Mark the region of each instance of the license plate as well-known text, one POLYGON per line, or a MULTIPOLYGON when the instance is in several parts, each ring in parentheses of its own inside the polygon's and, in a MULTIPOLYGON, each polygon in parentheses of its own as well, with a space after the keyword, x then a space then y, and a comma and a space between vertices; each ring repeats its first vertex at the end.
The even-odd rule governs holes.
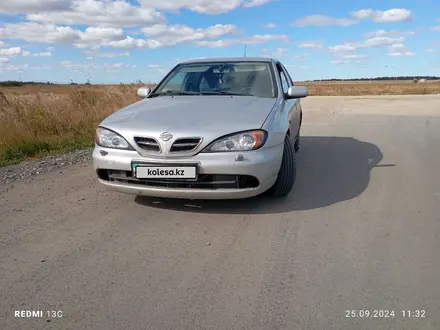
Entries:
POLYGON ((149 179, 153 178, 160 179, 197 179, 197 171, 196 166, 153 166, 133 165, 134 170, 136 178, 141 179, 149 179))

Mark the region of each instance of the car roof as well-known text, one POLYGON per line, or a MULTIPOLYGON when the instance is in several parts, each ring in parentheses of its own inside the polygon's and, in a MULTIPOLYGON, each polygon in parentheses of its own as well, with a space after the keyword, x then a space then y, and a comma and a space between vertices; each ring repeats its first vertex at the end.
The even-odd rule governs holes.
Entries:
POLYGON ((259 62, 266 63, 277 62, 279 61, 273 58, 263 57, 220 57, 218 58, 207 58, 193 59, 180 62, 180 63, 184 64, 189 63, 201 63, 220 62, 259 62))

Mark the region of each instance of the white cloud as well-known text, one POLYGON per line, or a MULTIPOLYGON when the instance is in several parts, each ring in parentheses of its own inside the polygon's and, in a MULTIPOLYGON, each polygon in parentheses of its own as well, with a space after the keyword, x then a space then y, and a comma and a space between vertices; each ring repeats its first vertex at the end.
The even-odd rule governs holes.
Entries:
POLYGON ((262 35, 258 34, 259 35, 254 35, 247 37, 237 38, 236 40, 242 43, 249 44, 259 44, 267 42, 273 40, 283 41, 285 42, 289 41, 289 37, 287 35, 283 34, 282 35, 276 34, 266 34, 262 35))
POLYGON ((390 37, 407 36, 411 36, 415 35, 415 32, 411 31, 403 31, 393 30, 389 31, 383 30, 376 30, 378 31, 370 32, 369 32, 365 34, 365 38, 384 37, 390 37))
POLYGON ((390 31, 382 30, 376 30, 378 31, 369 32, 365 34, 365 38, 382 37, 387 37, 391 35, 390 31))
POLYGON ((347 64, 351 62, 350 60, 330 60, 329 63, 334 64, 347 64))
POLYGON ((130 4, 129 2, 121 0, 110 1, 106 0, 72 0, 72 4, 68 9, 61 11, 42 10, 31 12, 26 16, 27 20, 55 24, 66 24, 70 25, 75 24, 95 25, 121 27, 128 27, 142 25, 161 23, 167 22, 163 15, 152 8, 141 8, 130 4))
POLYGON ((365 40, 364 42, 360 44, 360 47, 367 47, 365 48, 372 47, 376 47, 387 46, 395 44, 398 44, 404 41, 404 37, 395 38, 385 37, 373 37, 375 38, 370 38, 365 40))
POLYGON ((46 50, 49 51, 53 51, 56 49, 53 47, 47 47, 46 50))
POLYGON ((368 57, 367 55, 361 54, 346 54, 334 53, 335 57, 334 59, 329 61, 329 63, 334 64, 346 64, 354 62, 355 63, 360 63, 365 62, 365 61, 368 57))
POLYGON ((119 28, 99 27, 88 27, 84 32, 80 32, 81 41, 87 42, 88 41, 110 40, 117 39, 117 40, 124 39, 125 35, 123 30, 119 28))
POLYGON ((75 66, 72 61, 70 61, 64 60, 66 61, 62 61, 60 62, 62 66, 69 69, 74 67, 75 66))
POLYGON ((408 52, 396 52, 388 53, 388 56, 395 57, 410 57, 416 55, 412 52, 406 51, 408 52))
POLYGON ((343 59, 349 60, 356 59, 364 59, 368 57, 367 55, 357 54, 346 54, 339 56, 343 59))
POLYGON ((273 57, 277 58, 282 57, 284 57, 286 54, 288 50, 284 48, 277 48, 273 53, 273 57))
POLYGON ((241 43, 235 39, 227 39, 227 40, 207 41, 198 41, 197 40, 196 45, 200 47, 215 48, 223 48, 228 47, 234 44, 241 43))
POLYGON ((365 62, 368 57, 367 55, 363 54, 352 54, 354 53, 347 54, 336 52, 334 54, 334 59, 329 61, 332 64, 340 64, 357 63, 361 63, 365 62))
POLYGON ((434 27, 430 30, 435 31, 440 31, 440 25, 434 27))
POLYGON ((303 48, 322 48, 322 42, 318 41, 305 41, 307 42, 303 42, 299 44, 298 43, 298 47, 303 48))
POLYGON ((115 63, 111 64, 108 64, 107 67, 114 68, 122 68, 123 66, 123 64, 121 63, 115 63))
POLYGON ((143 33, 150 38, 149 40, 157 42, 164 46, 173 46, 180 42, 195 41, 218 38, 224 35, 233 34, 238 28, 234 25, 226 25, 219 24, 205 28, 194 29, 185 25, 155 25, 142 29, 143 33))
POLYGON ((249 0, 243 4, 243 7, 248 8, 252 7, 259 6, 263 5, 272 1, 275 1, 273 0, 249 0))
POLYGON ((104 46, 108 46, 121 49, 143 49, 141 48, 150 49, 154 49, 159 48, 165 46, 163 44, 154 40, 136 39, 133 38, 129 36, 125 38, 126 39, 115 41, 111 41, 103 44, 104 46))
POLYGON ((401 44, 394 44, 389 47, 391 50, 395 51, 399 51, 405 49, 405 45, 400 43, 401 44))
POLYGON ((268 29, 272 29, 276 27, 276 24, 272 23, 268 23, 263 26, 268 29))
POLYGON ((25 64, 18 66, 11 64, 8 58, 0 58, 0 71, 22 71, 28 68, 30 66, 27 64, 25 64))
POLYGON ((128 52, 98 52, 90 51, 86 50, 88 51, 83 51, 84 54, 88 55, 90 55, 86 58, 90 60, 98 58, 113 58, 125 56, 129 56, 131 54, 128 52))
MULTIPOLYGON (((174 46, 179 43, 199 41, 218 38, 224 35, 232 34, 236 31, 237 27, 233 25, 223 25, 219 24, 205 28, 194 29, 185 25, 174 25, 156 24, 141 30, 148 38, 146 39, 138 38, 134 38, 130 36, 125 36, 124 38, 120 38, 124 36, 121 29, 121 33, 114 35, 114 40, 100 38, 100 45, 123 49, 153 49, 174 46)), ((80 43, 84 43, 84 38, 82 38, 80 43)))
POLYGON ((88 48, 95 49, 99 48, 101 44, 106 44, 112 42, 126 39, 126 37, 123 30, 119 28, 101 27, 89 27, 82 31, 74 29, 68 26, 59 26, 52 24, 44 24, 32 22, 20 22, 22 23, 9 24, 5 24, 4 28, 0 28, 0 37, 12 39, 22 39, 30 42, 53 43, 65 43, 72 44, 78 48, 88 48))
POLYGON ((4 46, 5 45, 3 41, 0 40, 0 47, 4 46))
POLYGON ((308 16, 295 20, 292 24, 295 26, 301 27, 312 26, 350 26, 359 22, 355 19, 347 18, 336 18, 328 16, 320 15, 312 15, 308 16))
POLYGON ((79 30, 79 39, 74 44, 75 47, 80 48, 87 48, 91 47, 98 48, 100 44, 105 44, 112 41, 122 40, 126 37, 124 32, 121 28, 99 27, 89 27, 83 32, 79 30))
POLYGON ((404 37, 393 38, 387 37, 373 37, 375 38, 370 38, 358 43, 347 43, 333 46, 329 47, 329 51, 337 53, 340 52, 345 52, 354 51, 360 48, 371 48, 389 46, 396 44, 400 44, 404 41, 404 37))
POLYGON ((70 70, 79 72, 80 71, 88 72, 96 70, 104 70, 111 71, 109 70, 131 69, 136 67, 135 65, 119 63, 113 63, 95 64, 91 64, 75 63, 71 61, 67 60, 63 61, 59 63, 65 68, 70 70))
POLYGON ((92 66, 92 69, 104 69, 108 70, 121 69, 131 69, 136 68, 136 65, 133 65, 121 63, 104 63, 106 64, 92 66))
POLYGON ((391 9, 384 11, 368 9, 364 9, 356 11, 350 13, 351 17, 347 18, 338 18, 322 15, 313 15, 300 18, 294 21, 292 25, 300 27, 313 26, 350 26, 358 23, 362 20, 368 19, 373 21, 382 23, 385 22, 391 23, 392 22, 400 22, 412 20, 412 12, 409 10, 401 8, 397 8, 395 9, 391 9))
POLYGON ((266 57, 277 58, 284 57, 288 51, 286 48, 277 48, 275 51, 271 52, 266 48, 265 47, 262 51, 262 55, 266 57))
POLYGON ((426 49, 425 52, 429 54, 435 54, 439 53, 439 52, 431 48, 430 49, 426 49))
POLYGON ((264 35, 252 35, 252 36, 233 39, 229 39, 213 41, 196 41, 196 45, 201 47, 216 48, 221 48, 230 46, 236 44, 262 44, 272 40, 284 41, 285 42, 289 41, 288 35, 282 35, 266 34, 264 35))
POLYGON ((391 9, 384 11, 368 9, 364 9, 357 11, 351 13, 352 16, 360 20, 365 19, 369 19, 375 22, 380 22, 382 23, 387 22, 387 23, 408 21, 412 20, 412 11, 402 8, 394 8, 396 9, 391 9))
POLYGON ((181 9, 188 9, 188 10, 204 14, 221 14, 229 12, 237 8, 241 5, 246 8, 254 7, 263 5, 274 0, 139 0, 138 2, 145 8, 168 11, 173 12, 177 12, 181 9))
POLYGON ((331 46, 327 49, 332 52, 343 52, 354 51, 358 49, 358 47, 357 46, 352 44, 346 43, 347 44, 343 44, 334 46, 331 46))
POLYGON ((226 13, 230 11, 235 9, 241 5, 242 0, 140 0, 137 2, 141 3, 142 7, 149 9, 155 9, 169 11, 173 12, 177 12, 181 9, 186 9, 200 13, 205 14, 219 14, 226 13))
MULTIPOLYGON (((102 46, 106 46, 123 49, 153 49, 174 46, 179 43, 184 42, 190 42, 207 41, 213 39, 217 39, 225 35, 233 34, 238 30, 235 25, 225 25, 219 24, 205 28, 196 29, 180 24, 176 25, 156 24, 143 28, 142 32, 147 35, 147 38, 135 38, 126 35, 122 28, 99 26, 94 26, 88 27, 83 31, 75 29, 69 26, 60 26, 53 24, 45 24, 33 22, 21 22, 19 23, 7 23, 0 30, 0 38, 13 39, 22 39, 30 42, 53 43, 53 44, 62 43, 72 44, 74 47, 82 49, 97 50, 102 46)), ((257 35, 240 39, 236 41, 225 41, 230 44, 241 42, 256 43, 261 43, 274 38, 277 40, 288 39, 287 36, 257 35)))
POLYGON ((394 44, 389 47, 389 51, 388 56, 395 57, 406 57, 413 56, 416 55, 412 52, 408 51, 408 50, 404 44, 394 44))
POLYGON ((28 51, 23 51, 22 56, 27 57, 51 57, 52 55, 52 53, 50 52, 31 53, 28 51))
POLYGON ((10 61, 9 58, 1 58, 0 56, 0 67, 5 66, 10 61))
POLYGON ((11 1, 5 0, 0 3, 0 13, 13 14, 28 13, 42 11, 53 11, 68 10, 72 3, 72 0, 15 0, 11 1))
POLYGON ((21 48, 19 47, 10 47, 12 48, 0 49, 0 56, 15 56, 21 54, 21 48))
POLYGON ((71 27, 63 26, 58 26, 51 24, 45 24, 47 25, 31 22, 20 22, 22 23, 9 24, 5 24, 4 28, 0 28, 0 37, 12 39, 21 39, 32 42, 55 43, 70 43, 78 40, 80 31, 72 29, 71 27))

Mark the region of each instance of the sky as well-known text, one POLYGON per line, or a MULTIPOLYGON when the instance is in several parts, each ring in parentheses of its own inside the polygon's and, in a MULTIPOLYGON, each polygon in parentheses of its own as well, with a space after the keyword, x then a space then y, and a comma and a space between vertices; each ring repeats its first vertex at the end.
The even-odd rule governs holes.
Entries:
POLYGON ((440 2, 435 0, 228 0, 6 0, 0 2, 0 80, 47 81, 58 83, 78 82, 104 83, 157 82, 180 61, 193 58, 243 56, 246 43, 247 56, 275 57, 282 62, 296 81, 337 78, 344 79, 351 78, 405 75, 440 75, 440 2))

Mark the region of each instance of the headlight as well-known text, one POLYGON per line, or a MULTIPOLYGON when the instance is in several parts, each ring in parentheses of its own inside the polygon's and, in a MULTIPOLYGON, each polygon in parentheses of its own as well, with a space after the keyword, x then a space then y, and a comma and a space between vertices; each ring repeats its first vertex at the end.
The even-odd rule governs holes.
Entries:
POLYGON ((102 127, 98 127, 96 131, 96 143, 100 146, 109 148, 126 149, 133 150, 133 149, 129 143, 120 135, 113 131, 102 127))
POLYGON ((233 134, 220 138, 216 140, 205 148, 202 152, 223 152, 246 151, 255 150, 262 147, 266 141, 267 137, 267 132, 263 130, 253 130, 233 134))

